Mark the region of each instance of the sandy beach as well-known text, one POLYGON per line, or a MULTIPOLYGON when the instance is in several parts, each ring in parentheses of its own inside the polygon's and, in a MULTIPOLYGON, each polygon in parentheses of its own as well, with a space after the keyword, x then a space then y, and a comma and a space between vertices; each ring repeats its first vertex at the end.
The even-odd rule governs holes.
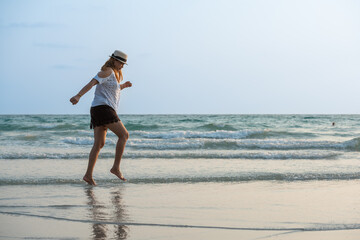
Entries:
POLYGON ((56 186, 1 186, 0 233, 1 239, 137 239, 266 239, 359 239, 359 213, 360 200, 359 196, 360 184, 359 180, 351 181, 333 183, 329 188, 328 182, 306 183, 270 183, 265 182, 228 184, 218 183, 176 184, 106 184, 106 186, 91 187, 80 184, 71 187, 65 184, 56 186), (16 197, 19 192, 23 192, 22 197, 16 197))

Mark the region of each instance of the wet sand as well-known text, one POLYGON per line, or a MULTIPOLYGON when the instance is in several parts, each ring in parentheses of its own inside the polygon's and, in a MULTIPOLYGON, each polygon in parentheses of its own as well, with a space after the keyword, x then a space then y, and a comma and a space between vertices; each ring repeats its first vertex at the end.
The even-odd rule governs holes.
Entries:
POLYGON ((105 184, 95 187, 78 184, 11 186, 0 186, 0 239, 44 238, 49 239, 192 239, 338 239, 359 239, 360 233, 360 182, 356 180, 330 182, 324 181, 312 182, 249 182, 245 183, 147 184, 105 184))

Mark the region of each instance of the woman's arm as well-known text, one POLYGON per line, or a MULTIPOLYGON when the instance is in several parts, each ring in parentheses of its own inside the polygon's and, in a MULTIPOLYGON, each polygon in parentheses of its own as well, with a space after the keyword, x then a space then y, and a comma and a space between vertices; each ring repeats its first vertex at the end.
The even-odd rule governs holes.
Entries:
POLYGON ((70 102, 74 105, 78 103, 81 97, 91 89, 94 85, 98 84, 98 81, 94 79, 92 79, 89 83, 82 88, 77 95, 73 96, 70 100, 70 102))

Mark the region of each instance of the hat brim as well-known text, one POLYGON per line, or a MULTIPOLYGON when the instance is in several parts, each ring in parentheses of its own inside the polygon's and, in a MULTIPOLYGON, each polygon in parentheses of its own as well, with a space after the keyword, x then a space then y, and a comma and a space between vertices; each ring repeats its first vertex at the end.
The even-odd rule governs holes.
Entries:
POLYGON ((112 56, 109 56, 114 59, 127 65, 129 65, 127 63, 116 58, 112 56))

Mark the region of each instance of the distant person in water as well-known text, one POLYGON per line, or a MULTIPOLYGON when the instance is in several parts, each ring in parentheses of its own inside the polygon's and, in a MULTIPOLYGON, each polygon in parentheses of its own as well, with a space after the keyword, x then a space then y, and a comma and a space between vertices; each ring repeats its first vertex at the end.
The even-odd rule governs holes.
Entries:
POLYGON ((106 63, 101 67, 101 71, 85 86, 81 89, 79 93, 70 99, 70 101, 73 105, 77 104, 81 97, 93 87, 96 85, 95 95, 92 103, 90 112, 91 116, 91 121, 90 128, 94 130, 94 143, 89 156, 89 160, 87 170, 83 178, 84 181, 91 185, 96 185, 96 184, 93 178, 93 171, 101 148, 104 146, 108 128, 117 135, 118 139, 116 146, 115 159, 110 172, 115 175, 121 180, 126 181, 120 169, 120 163, 129 134, 125 127, 120 120, 116 112, 118 107, 120 96, 120 91, 133 85, 128 81, 122 84, 119 83, 123 80, 122 69, 127 60, 127 55, 120 51, 116 50, 110 57, 106 63))
POLYGON ((332 126, 335 126, 335 122, 334 123, 333 121, 332 126))

